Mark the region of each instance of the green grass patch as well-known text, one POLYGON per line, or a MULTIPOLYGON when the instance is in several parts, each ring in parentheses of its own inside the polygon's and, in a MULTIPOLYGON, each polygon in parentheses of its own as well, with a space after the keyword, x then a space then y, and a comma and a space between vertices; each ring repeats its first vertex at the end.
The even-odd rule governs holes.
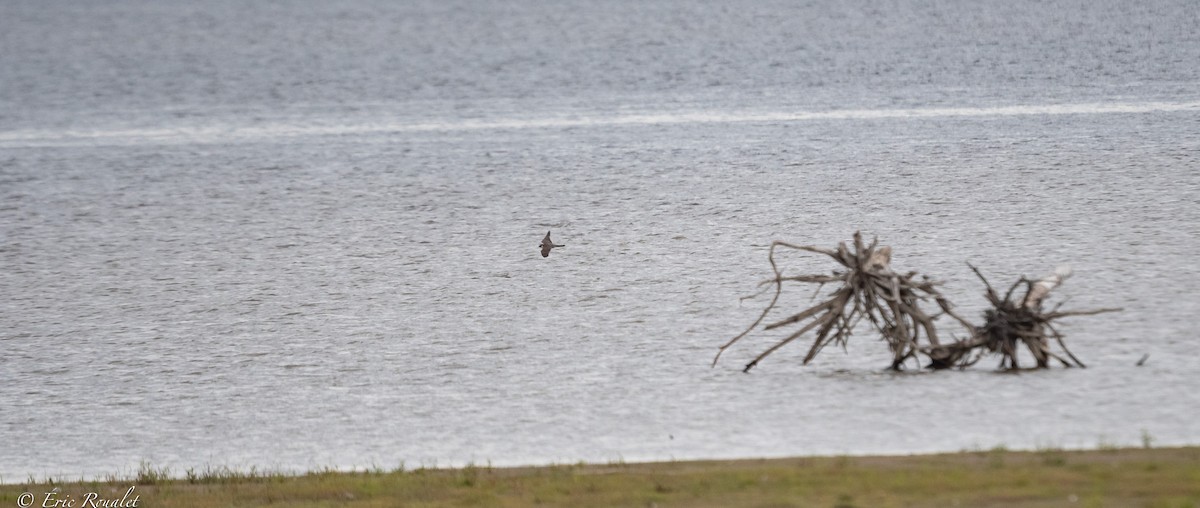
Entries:
POLYGON ((403 468, 340 472, 327 469, 296 476, 221 468, 185 471, 181 475, 143 463, 131 476, 94 481, 29 480, 21 484, 0 485, 0 506, 17 506, 31 494, 39 507, 53 488, 57 499, 73 499, 78 507, 89 494, 117 500, 132 486, 140 500, 138 506, 179 507, 277 506, 282 507, 474 507, 572 506, 699 507, 889 507, 968 506, 992 507, 1111 506, 1200 507, 1200 447, 1183 448, 1109 448, 1093 451, 1066 451, 1055 448, 1021 453, 998 448, 983 452, 899 457, 813 457, 792 459, 560 465, 542 467, 496 468, 473 465, 458 469, 403 468))

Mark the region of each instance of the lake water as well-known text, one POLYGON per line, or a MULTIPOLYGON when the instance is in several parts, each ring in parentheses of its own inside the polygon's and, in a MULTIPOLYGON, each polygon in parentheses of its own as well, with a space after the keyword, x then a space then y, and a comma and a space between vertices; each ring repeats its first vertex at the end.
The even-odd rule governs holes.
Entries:
MULTIPOLYGON (((0 479, 127 472, 143 461, 180 471, 206 465, 279 469, 628 461, 825 454, 898 454, 969 449, 1200 444, 1200 358, 1195 351, 1200 295, 1200 4, 1190 0, 1137 2, 686 2, 194 2, 117 0, 112 2, 8 1, 0 9, 0 479), (747 375, 739 368, 782 334, 752 334, 710 368, 716 348, 755 319, 766 299, 739 301, 768 276, 767 247, 773 239, 831 247, 858 230, 894 247, 893 265, 945 280, 944 292, 975 320, 983 308, 982 286, 965 265, 973 262, 999 286, 1070 262, 1076 273, 1056 295, 1069 308, 1123 307, 1125 312, 1067 319, 1061 329, 1086 368, 998 375, 992 358, 965 372, 887 372, 888 351, 864 326, 845 352, 832 349, 801 367, 807 340, 782 349, 747 375), (563 247, 542 259, 536 246, 548 229, 563 247)), ((815 255, 789 255, 788 272, 825 272, 835 267, 815 255)), ((784 303, 794 309, 807 303, 809 288, 797 288, 784 303)))

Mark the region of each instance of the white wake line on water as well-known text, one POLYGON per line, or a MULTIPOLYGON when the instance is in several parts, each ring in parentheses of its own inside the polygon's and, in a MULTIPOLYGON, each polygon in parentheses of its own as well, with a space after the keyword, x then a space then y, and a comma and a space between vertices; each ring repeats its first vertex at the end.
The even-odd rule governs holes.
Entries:
POLYGON ((486 120, 466 120, 420 123, 380 122, 346 125, 314 125, 274 124, 241 127, 231 126, 96 130, 20 130, 0 132, 0 145, 15 146, 48 146, 88 144, 152 145, 159 144, 239 142, 310 136, 381 135, 413 133, 499 130, 583 128, 593 127, 728 123, 792 123, 814 121, 900 119, 954 117, 991 117, 1055 115, 1140 114, 1146 113, 1200 111, 1200 102, 1143 102, 1139 103, 1098 103, 944 108, 839 110, 819 112, 730 112, 708 111, 587 117, 564 117, 486 120))

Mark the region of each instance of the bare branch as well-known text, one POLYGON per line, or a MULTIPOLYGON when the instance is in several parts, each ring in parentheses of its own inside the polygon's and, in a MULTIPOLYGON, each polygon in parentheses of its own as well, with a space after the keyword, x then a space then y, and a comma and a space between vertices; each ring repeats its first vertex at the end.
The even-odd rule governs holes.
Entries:
POLYGON ((1079 311, 1051 312, 1044 315, 1046 320, 1052 320, 1065 317, 1076 316, 1096 315, 1098 314, 1123 311, 1123 308, 1102 308, 1102 309, 1079 311))

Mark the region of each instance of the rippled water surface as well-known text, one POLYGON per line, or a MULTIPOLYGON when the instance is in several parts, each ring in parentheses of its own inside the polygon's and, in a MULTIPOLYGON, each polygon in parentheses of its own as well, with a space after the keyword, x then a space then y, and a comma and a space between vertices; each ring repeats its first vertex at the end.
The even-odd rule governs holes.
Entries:
MULTIPOLYGON (((1194 351, 1200 280, 1200 10, 1194 2, 750 2, 348 2, 120 2, 6 2, 0 17, 0 481, 47 474, 92 475, 130 470, 143 461, 180 470, 207 465, 285 469, 489 462, 495 464, 944 451, 978 448, 1200 443, 1200 361, 1194 351), (983 289, 964 263, 977 264, 998 286, 1069 262, 1077 272, 1057 295, 1071 308, 1123 307, 1125 312, 1068 319, 1063 329, 1073 350, 1090 368, 1002 375, 990 359, 967 372, 886 372, 887 349, 868 332, 800 367, 807 343, 785 347, 746 376, 739 368, 781 335, 753 334, 710 367, 715 348, 753 322, 766 300, 743 300, 769 272, 766 250, 773 239, 833 247, 858 229, 894 247, 894 266, 936 276, 965 315, 979 316, 983 289), (563 247, 543 260, 536 246, 548 229, 563 247)), ((814 255, 786 257, 789 272, 824 272, 834 267, 814 255)), ((784 305, 803 307, 810 293, 797 290, 784 305)))

